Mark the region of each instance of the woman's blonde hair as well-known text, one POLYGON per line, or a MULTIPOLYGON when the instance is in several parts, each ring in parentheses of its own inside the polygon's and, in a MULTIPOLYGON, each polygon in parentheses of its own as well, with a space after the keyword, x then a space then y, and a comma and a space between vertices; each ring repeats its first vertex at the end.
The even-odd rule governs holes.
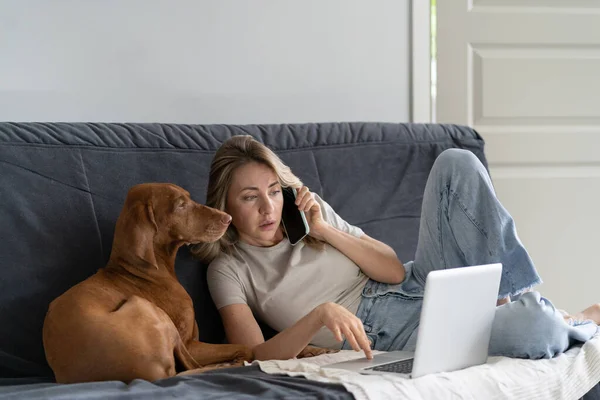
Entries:
MULTIPOLYGON (((223 143, 215 154, 211 164, 206 201, 206 205, 225 212, 228 192, 232 182, 234 172, 240 167, 251 162, 260 163, 270 168, 275 172, 282 187, 292 187, 298 189, 303 186, 302 182, 281 160, 273 151, 249 135, 234 136, 223 143)), ((231 254, 233 246, 238 242, 239 238, 236 228, 231 224, 221 239, 212 243, 203 243, 193 246, 191 250, 194 256, 206 263, 210 263, 214 259, 222 252, 231 254)), ((303 240, 305 244, 318 249, 324 248, 322 242, 310 236, 306 236, 303 240)), ((282 226, 285 236, 287 234, 282 226)))

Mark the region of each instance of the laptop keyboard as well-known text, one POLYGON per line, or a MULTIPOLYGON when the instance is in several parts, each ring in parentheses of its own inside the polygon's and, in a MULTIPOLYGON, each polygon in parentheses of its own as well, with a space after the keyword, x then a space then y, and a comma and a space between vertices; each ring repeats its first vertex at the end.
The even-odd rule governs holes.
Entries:
POLYGON ((367 370, 371 370, 376 371, 398 373, 407 374, 411 372, 413 367, 413 358, 390 363, 376 366, 375 367, 365 368, 367 370))

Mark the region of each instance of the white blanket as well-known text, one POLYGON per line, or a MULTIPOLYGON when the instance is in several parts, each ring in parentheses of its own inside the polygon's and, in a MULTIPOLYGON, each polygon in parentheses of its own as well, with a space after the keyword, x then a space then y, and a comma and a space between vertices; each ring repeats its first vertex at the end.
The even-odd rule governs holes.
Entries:
POLYGON ((261 361, 253 361, 265 372, 271 374, 283 374, 291 376, 303 376, 311 380, 342 384, 358 400, 407 399, 538 399, 542 400, 555 399, 579 399, 600 381, 600 334, 581 346, 575 346, 559 356, 552 359, 538 360, 526 360, 501 357, 489 357, 487 364, 449 373, 432 374, 416 379, 410 379, 392 375, 363 375, 345 370, 320 368, 320 365, 362 357, 363 352, 346 351, 304 359, 261 361))

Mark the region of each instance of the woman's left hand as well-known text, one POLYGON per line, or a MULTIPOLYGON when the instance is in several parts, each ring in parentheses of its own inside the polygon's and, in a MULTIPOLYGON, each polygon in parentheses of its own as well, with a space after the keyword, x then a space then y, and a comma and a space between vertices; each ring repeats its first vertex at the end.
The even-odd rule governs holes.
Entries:
POLYGON ((325 229, 329 228, 329 224, 323 220, 320 204, 315 200, 314 195, 306 185, 297 190, 296 202, 295 203, 301 211, 305 212, 306 217, 310 230, 309 235, 316 238, 316 239, 323 240, 323 233, 325 229))

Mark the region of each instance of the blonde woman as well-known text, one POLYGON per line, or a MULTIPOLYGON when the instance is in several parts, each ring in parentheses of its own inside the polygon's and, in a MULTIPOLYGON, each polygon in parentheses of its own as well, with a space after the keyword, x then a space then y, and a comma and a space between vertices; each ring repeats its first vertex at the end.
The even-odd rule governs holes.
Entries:
POLYGON ((211 166, 206 204, 232 215, 232 224, 219 242, 199 245, 193 249, 196 256, 209 263, 208 282, 211 295, 221 315, 228 342, 249 345, 257 359, 286 359, 295 357, 309 344, 325 348, 362 350, 370 359, 372 348, 379 350, 414 350, 426 275, 433 269, 501 262, 504 266, 500 289, 497 309, 490 346, 490 354, 532 358, 551 357, 565 350, 573 340, 585 341, 595 333, 600 316, 596 304, 574 318, 566 318, 538 293, 529 291, 540 279, 530 258, 517 236, 512 218, 496 198, 487 171, 471 152, 454 149, 445 151, 436 159, 425 189, 417 251, 414 261, 402 263, 391 247, 367 235, 359 228, 348 224, 319 196, 311 192, 271 150, 249 136, 235 136, 223 143, 216 153, 211 166), (297 188, 297 207, 305 212, 311 233, 296 246, 290 245, 281 222, 283 186, 297 188), (265 341, 256 319, 266 323, 280 333, 265 341), (514 295, 520 295, 519 301, 510 301, 514 295))

